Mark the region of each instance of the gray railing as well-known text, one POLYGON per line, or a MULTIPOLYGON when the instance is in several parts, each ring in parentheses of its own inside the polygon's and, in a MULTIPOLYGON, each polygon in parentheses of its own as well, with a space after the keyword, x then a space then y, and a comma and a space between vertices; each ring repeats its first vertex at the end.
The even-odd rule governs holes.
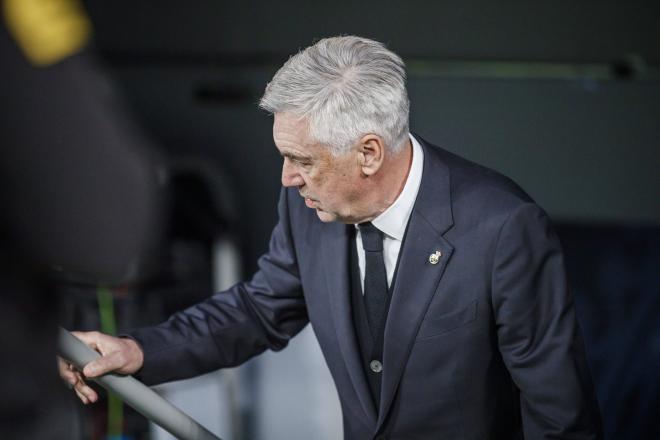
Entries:
MULTIPOLYGON (((94 379, 100 385, 118 395, 124 402, 149 419, 176 437, 183 440, 220 440, 220 439, 183 412, 164 399, 148 387, 131 376, 123 376, 115 374, 108 374, 94 379)), ((80 370, 87 364, 100 356, 97 352, 90 348, 65 329, 59 329, 58 342, 60 355, 69 361, 80 370)))

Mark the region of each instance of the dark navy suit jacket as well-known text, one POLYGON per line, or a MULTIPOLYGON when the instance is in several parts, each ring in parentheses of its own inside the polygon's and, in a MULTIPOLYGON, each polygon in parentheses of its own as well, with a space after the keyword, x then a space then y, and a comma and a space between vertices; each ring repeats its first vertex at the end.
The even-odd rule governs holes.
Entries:
POLYGON ((279 221, 272 234, 269 250, 259 261, 259 270, 249 282, 241 283, 173 316, 161 325, 130 333, 145 350, 145 363, 139 377, 151 384, 196 375, 221 367, 234 366, 267 349, 279 350, 310 321, 339 392, 346 439, 601 439, 599 413, 566 280, 561 248, 545 213, 509 179, 420 140, 425 152, 422 182, 399 256, 400 261, 385 331, 380 408, 375 408, 368 386, 352 320, 349 291, 348 226, 340 223, 321 223, 313 209, 308 209, 295 189, 282 189, 279 205, 279 221), (428 258, 439 250, 441 256, 435 265, 428 258))

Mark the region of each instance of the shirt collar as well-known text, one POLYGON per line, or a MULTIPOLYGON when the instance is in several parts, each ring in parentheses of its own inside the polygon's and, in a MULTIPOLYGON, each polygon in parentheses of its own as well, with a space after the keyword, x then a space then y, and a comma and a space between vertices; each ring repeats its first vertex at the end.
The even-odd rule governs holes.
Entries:
POLYGON ((377 217, 372 220, 372 224, 389 236, 397 240, 402 241, 404 236, 408 221, 412 212, 415 200, 417 196, 421 183, 423 167, 423 159, 424 155, 422 147, 410 133, 409 135, 412 145, 412 162, 405 185, 403 189, 393 204, 377 217))

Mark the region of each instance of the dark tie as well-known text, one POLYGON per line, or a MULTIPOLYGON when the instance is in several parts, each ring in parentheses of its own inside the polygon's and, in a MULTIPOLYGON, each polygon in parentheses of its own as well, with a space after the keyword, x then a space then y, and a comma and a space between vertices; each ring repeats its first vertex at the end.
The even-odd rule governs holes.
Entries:
POLYGON ((370 222, 358 224, 361 233, 362 245, 365 252, 364 300, 372 336, 377 339, 380 329, 386 311, 388 291, 387 286, 387 278, 383 255, 383 233, 370 222))

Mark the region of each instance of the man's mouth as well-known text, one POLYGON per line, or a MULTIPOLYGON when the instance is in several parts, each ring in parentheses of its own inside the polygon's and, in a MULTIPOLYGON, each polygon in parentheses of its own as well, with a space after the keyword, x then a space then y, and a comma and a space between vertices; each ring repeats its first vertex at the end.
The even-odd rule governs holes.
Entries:
POLYGON ((299 195, 303 198, 304 198, 305 203, 308 208, 318 208, 319 202, 318 200, 311 198, 300 192, 299 191, 299 195))

